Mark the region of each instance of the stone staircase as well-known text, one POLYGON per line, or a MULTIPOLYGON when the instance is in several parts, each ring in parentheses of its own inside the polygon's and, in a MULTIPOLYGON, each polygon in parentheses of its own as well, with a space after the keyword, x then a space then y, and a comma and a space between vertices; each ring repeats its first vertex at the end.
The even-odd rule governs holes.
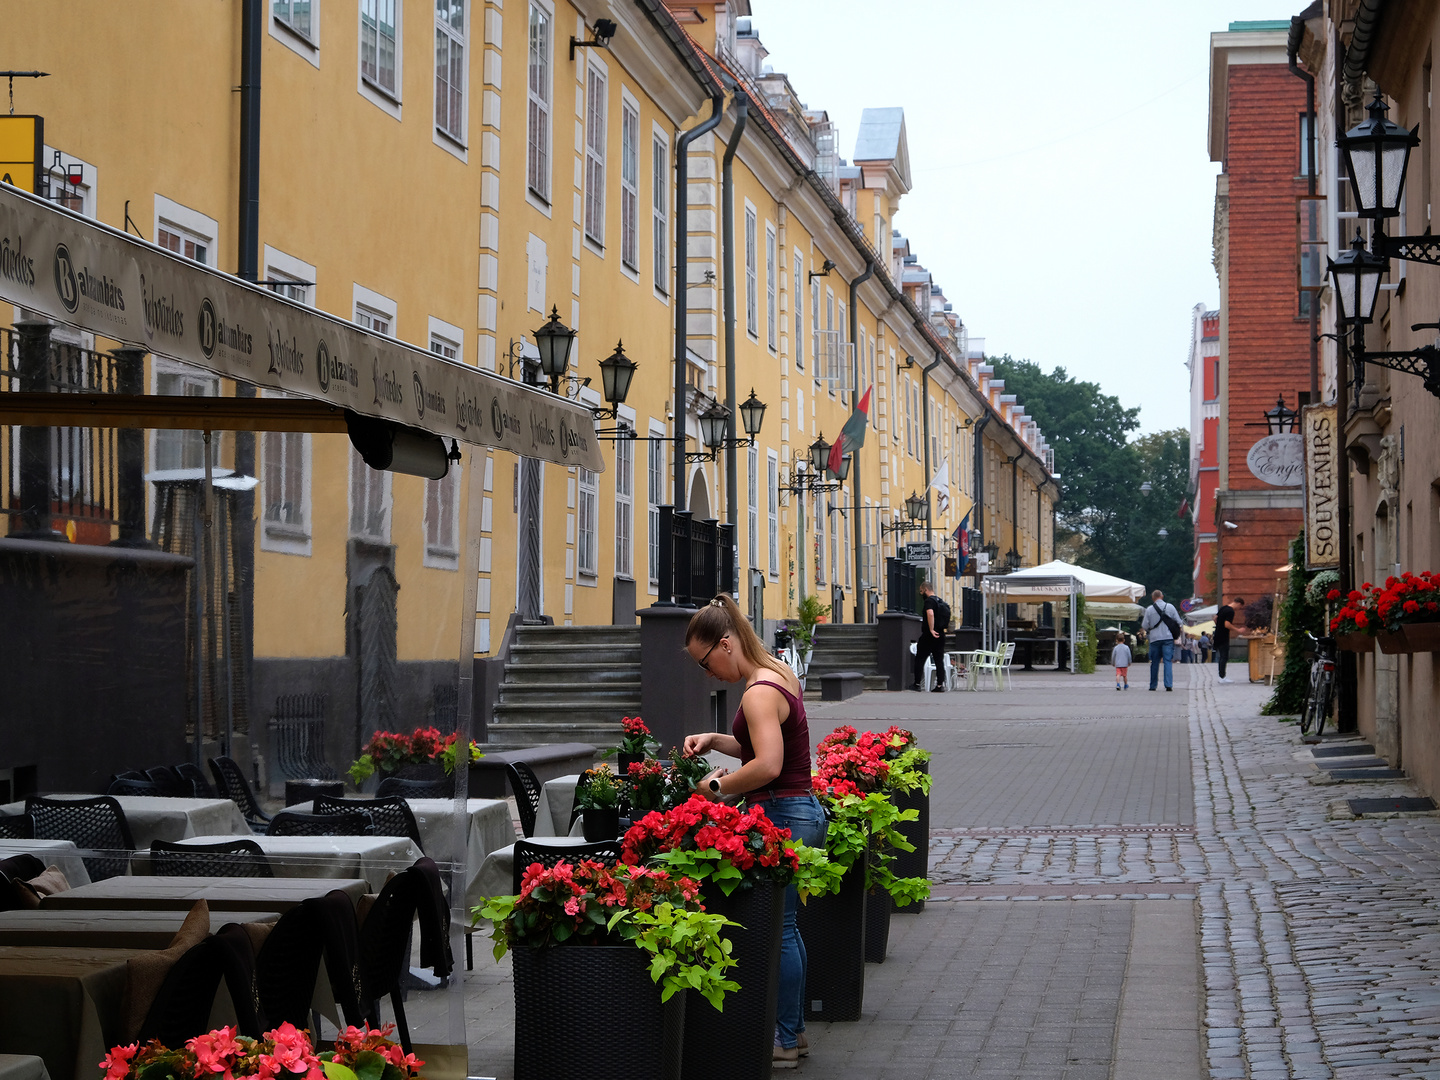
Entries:
MULTIPOLYGON (((823 623, 816 626, 813 651, 808 670, 809 674, 816 675, 838 671, 857 671, 865 675, 865 690, 888 690, 888 679, 878 672, 878 624, 839 624, 823 623)), ((807 678, 806 697, 818 699, 820 688, 818 679, 807 678)))
POLYGON ((517 626, 494 714, 486 730, 490 742, 516 746, 579 742, 605 747, 619 744, 621 718, 641 712, 640 627, 603 625, 597 626, 517 626))

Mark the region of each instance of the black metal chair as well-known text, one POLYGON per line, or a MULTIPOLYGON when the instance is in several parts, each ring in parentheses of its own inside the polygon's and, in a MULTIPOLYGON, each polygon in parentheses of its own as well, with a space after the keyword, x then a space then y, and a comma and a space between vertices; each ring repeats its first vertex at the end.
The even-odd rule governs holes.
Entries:
POLYGON ((272 818, 263 812, 255 795, 238 764, 226 755, 209 759, 209 766, 215 778, 217 790, 222 796, 235 801, 253 832, 265 833, 272 818))
POLYGON ((35 839, 35 824, 33 818, 27 813, 12 815, 0 815, 0 838, 9 839, 35 839))
POLYGON ((154 876, 181 876, 273 878, 272 868, 262 848, 255 841, 239 839, 210 844, 181 844, 157 840, 152 842, 150 850, 151 871, 154 876))
POLYGON ((542 793, 542 787, 537 777, 525 762, 507 762, 506 771, 515 796, 524 836, 529 837, 533 835, 542 793))
POLYGON ((314 814, 285 810, 274 815, 267 829, 267 836, 363 836, 374 835, 374 820, 368 813, 358 810, 340 813, 314 814))
POLYGON ((135 845, 123 809, 113 797, 107 796, 76 800, 29 796, 26 801, 26 811, 34 820, 36 838, 70 840, 82 851, 124 852, 118 855, 82 856, 89 876, 94 881, 126 874, 135 845))
POLYGON ((350 800, 317 794, 313 803, 315 815, 341 815, 358 811, 369 814, 373 821, 375 834, 387 836, 407 836, 423 851, 417 822, 412 811, 403 798, 378 798, 371 800, 350 800))
POLYGON ((610 864, 618 863, 621 857, 622 841, 617 839, 577 845, 569 845, 562 847, 528 843, 524 840, 517 841, 514 848, 513 863, 513 877, 514 893, 519 894, 523 875, 530 865, 538 863, 548 868, 562 862, 575 864, 587 860, 610 864))
POLYGON ((372 1028, 380 1027, 380 999, 388 995, 394 1012, 396 1031, 405 1052, 411 1053, 411 1041, 403 1005, 402 977, 407 973, 413 924, 423 905, 429 904, 424 882, 412 867, 394 876, 386 883, 359 929, 358 938, 358 958, 360 997, 364 1017, 372 1028))
POLYGON ((271 1030, 288 1021, 298 1029, 311 1028, 310 1013, 325 942, 320 922, 321 912, 311 898, 283 913, 268 934, 256 957, 255 974, 257 993, 264 1026, 271 1030))
POLYGON ((105 794, 113 796, 156 796, 160 794, 159 790, 155 784, 148 779, 135 779, 127 777, 117 776, 111 780, 105 794))
POLYGON ((216 798, 216 791, 199 766, 192 762, 183 762, 172 767, 182 780, 190 782, 194 797, 205 798, 216 798))
POLYGON ((396 797, 406 799, 435 798, 453 799, 455 793, 453 779, 436 780, 417 780, 388 777, 380 782, 377 791, 377 798, 396 797))
POLYGON ((159 795, 166 797, 193 797, 193 788, 189 781, 183 779, 172 767, 160 766, 145 770, 146 777, 156 786, 159 795))

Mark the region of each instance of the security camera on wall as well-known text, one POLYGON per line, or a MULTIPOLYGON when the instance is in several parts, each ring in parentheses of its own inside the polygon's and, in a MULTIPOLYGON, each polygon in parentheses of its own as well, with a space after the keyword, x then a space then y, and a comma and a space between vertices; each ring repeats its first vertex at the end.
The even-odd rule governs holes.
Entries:
POLYGON ((1223 526, 1228 529, 1238 529, 1239 526, 1237 524, 1227 520, 1222 522, 1223 526))

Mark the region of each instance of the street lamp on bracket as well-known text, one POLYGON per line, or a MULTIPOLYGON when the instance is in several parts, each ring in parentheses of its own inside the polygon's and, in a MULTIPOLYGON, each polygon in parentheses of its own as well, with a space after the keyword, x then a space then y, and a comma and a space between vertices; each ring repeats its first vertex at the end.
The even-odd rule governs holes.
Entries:
POLYGON ((739 407, 745 437, 731 440, 730 435, 731 411, 716 399, 698 416, 703 451, 685 454, 687 462, 712 461, 717 459, 721 451, 732 445, 739 447, 748 447, 754 445, 761 430, 767 405, 757 397, 753 388, 750 395, 739 407))
POLYGON ((926 498, 913 492, 904 501, 905 520, 888 523, 882 522, 880 527, 882 535, 925 530, 929 530, 929 507, 926 498))

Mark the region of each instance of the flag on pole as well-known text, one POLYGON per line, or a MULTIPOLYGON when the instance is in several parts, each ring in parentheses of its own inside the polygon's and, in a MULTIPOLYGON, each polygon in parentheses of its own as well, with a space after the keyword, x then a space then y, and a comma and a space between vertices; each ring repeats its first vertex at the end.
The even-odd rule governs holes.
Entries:
POLYGON ((938 510, 943 514, 948 512, 950 499, 949 494, 948 458, 941 463, 936 475, 932 478, 929 487, 939 491, 938 502, 938 510))
POLYGON ((956 578, 965 573, 970 553, 970 536, 969 523, 972 512, 968 511, 952 535, 958 546, 957 572, 956 578))
POLYGON ((862 447, 868 426, 871 392, 868 388, 832 445, 826 468, 833 473, 838 473, 844 456, 862 447))
POLYGON ((1187 516, 1190 510, 1190 505, 1188 497, 1183 498, 1176 515, 1177 517, 1182 519, 1187 516))

